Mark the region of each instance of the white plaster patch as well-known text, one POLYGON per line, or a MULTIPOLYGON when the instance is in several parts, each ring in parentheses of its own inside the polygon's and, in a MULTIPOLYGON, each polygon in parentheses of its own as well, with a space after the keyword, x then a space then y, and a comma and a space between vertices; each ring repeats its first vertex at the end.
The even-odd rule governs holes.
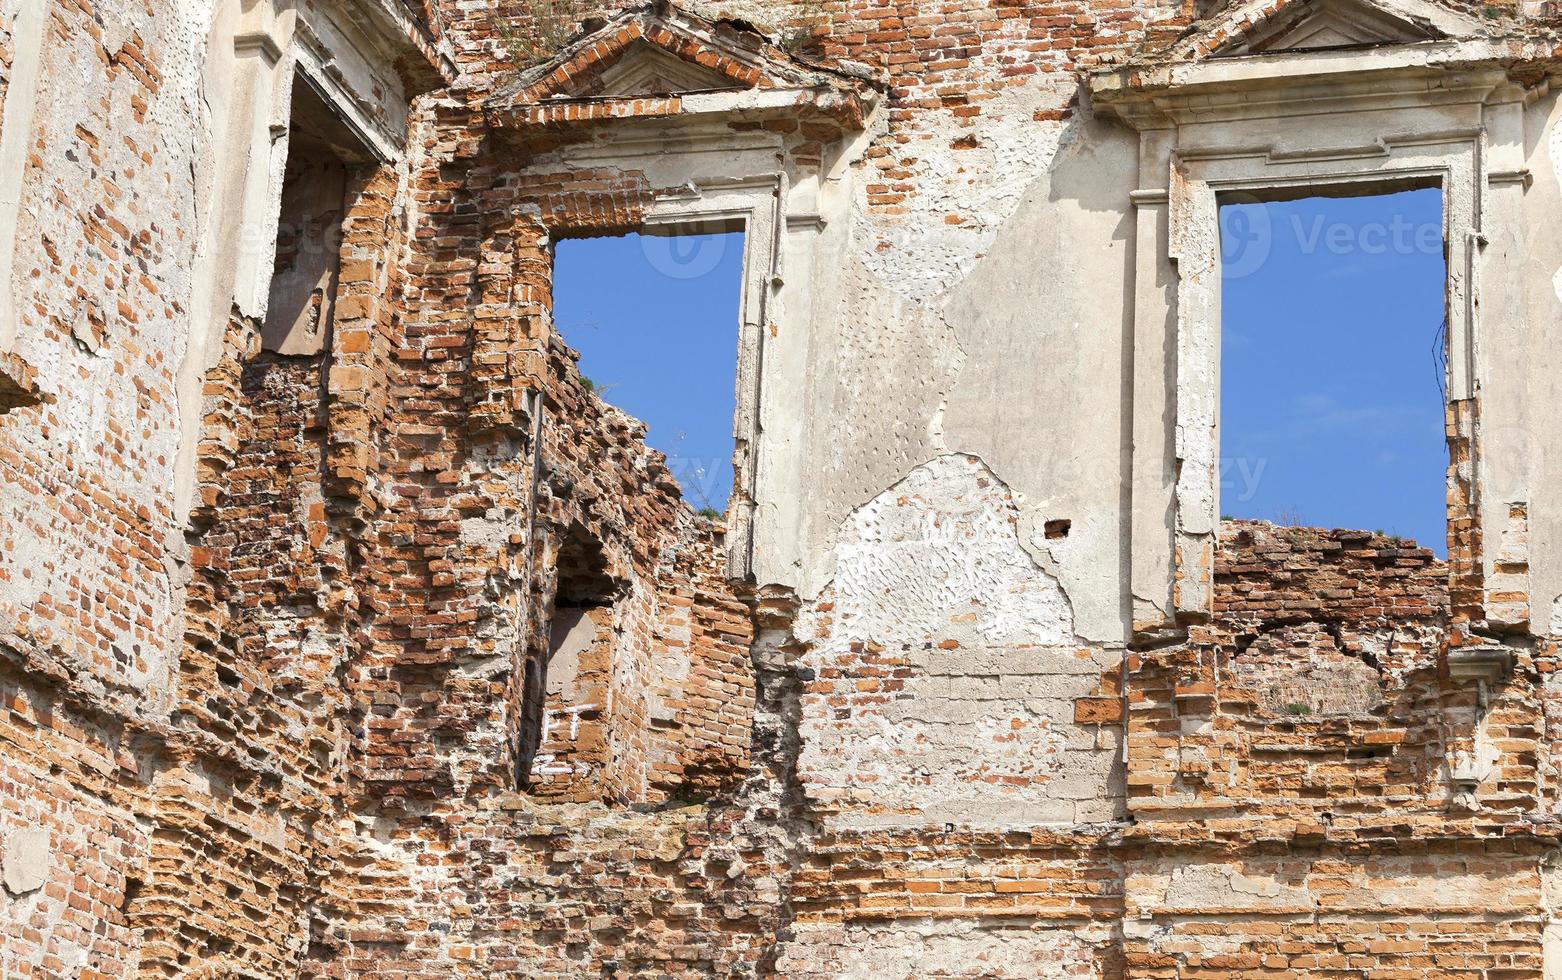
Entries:
MULTIPOLYGON (((1562 125, 1554 125, 1551 130, 1548 141, 1548 150, 1554 174, 1559 184, 1562 184, 1562 125)), ((1554 273, 1552 282, 1554 292, 1562 303, 1562 266, 1554 273)))
MULTIPOLYGON (((863 253, 870 270, 904 296, 925 301, 948 291, 974 268, 1004 222, 1017 210, 1028 185, 1047 170, 1061 145, 1067 126, 1062 122, 1037 122, 1036 113, 1064 109, 1075 91, 1073 78, 1042 75, 1027 84, 1004 88, 982 106, 981 115, 965 121, 944 110, 922 114, 905 144, 891 143, 911 174, 905 182, 915 187, 898 215, 871 210, 865 194, 859 194, 853 223, 872 237, 863 253)), ((1026 30, 1025 20, 1016 18, 1014 31, 1026 30)), ((864 184, 871 184, 875 178, 870 172, 864 184)))
POLYGON ((843 823, 860 826, 948 824, 979 827, 1069 823, 1098 816, 1098 802, 1107 796, 1115 737, 1076 725, 1073 705, 1099 682, 1103 662, 1073 638, 1071 605, 1059 586, 1022 548, 1013 496, 979 459, 949 454, 926 463, 857 511, 843 524, 836 552, 837 580, 818 606, 800 616, 798 637, 812 644, 802 663, 817 679, 803 699, 803 749, 798 769, 809 794, 843 823))
POLYGON ((0 868, 5 889, 14 896, 38 890, 47 882, 52 864, 52 854, 49 831, 44 828, 20 828, 10 831, 5 837, 3 855, 0 859, 0 868))
POLYGON ((1056 579, 1039 568, 1019 543, 1017 510, 1007 489, 979 460, 963 455, 946 455, 913 470, 904 480, 855 512, 843 527, 837 553, 837 635, 844 639, 910 642, 953 631, 954 639, 994 644, 1062 645, 1073 642, 1072 610, 1056 579))
MULTIPOLYGON (((822 733, 820 737, 833 747, 817 755, 805 749, 815 771, 828 764, 850 799, 882 813, 853 821, 875 824, 902 824, 907 814, 923 818, 914 822, 995 825, 1004 822, 991 811, 995 805, 1002 811, 1004 798, 1016 795, 1015 785, 1027 785, 1035 792, 1058 776, 1065 759, 1066 739, 1049 721, 1022 710, 983 712, 977 703, 971 703, 969 719, 946 722, 910 718, 895 720, 867 711, 846 731, 822 733)), ((929 698, 926 707, 937 710, 925 685, 914 686, 915 696, 929 698)), ((1072 804, 1067 804, 1062 820, 1072 815, 1072 804)))
POLYGON ((1250 910, 1279 911, 1309 911, 1315 907, 1317 901, 1306 889, 1283 883, 1271 875, 1260 872, 1245 873, 1236 866, 1220 865, 1190 865, 1173 868, 1164 882, 1158 905, 1163 910, 1216 911, 1250 910))
POLYGON ((460 521, 459 534, 461 543, 465 548, 503 554, 504 549, 508 547, 510 537, 518 525, 518 521, 513 517, 507 515, 496 519, 488 516, 467 518, 460 521))
POLYGON ((1093 949, 1070 930, 1001 929, 972 923, 914 922, 901 924, 846 927, 834 952, 835 975, 843 980, 897 980, 914 977, 983 978, 1081 978, 1098 976, 1093 949))
MULTIPOLYGON (((1457 911, 1478 909, 1491 914, 1526 914, 1539 897, 1494 867, 1454 871, 1444 867, 1433 874, 1422 873, 1410 868, 1393 866, 1375 876, 1371 887, 1349 887, 1329 896, 1329 903, 1333 908, 1344 910, 1399 912, 1406 910, 1444 910, 1457 911)), ((1528 887, 1538 889, 1538 881, 1527 883, 1528 887)))
MULTIPOLYGON (((800 591, 812 598, 834 577, 835 536, 846 517, 918 464, 936 456, 940 407, 958 370, 961 357, 952 330, 934 310, 895 294, 857 259, 847 259, 838 286, 820 293, 832 325, 813 345, 809 363, 797 362, 795 370, 809 374, 810 404, 829 403, 830 411, 801 421, 819 439, 819 476, 803 489, 803 506, 811 512, 809 539, 802 548, 806 567, 800 591)), ((762 439, 761 453, 775 462, 760 472, 794 469, 788 444, 762 439)), ((796 412, 803 403, 778 398, 777 414, 796 412)), ((769 518, 785 527, 783 515, 769 518)))

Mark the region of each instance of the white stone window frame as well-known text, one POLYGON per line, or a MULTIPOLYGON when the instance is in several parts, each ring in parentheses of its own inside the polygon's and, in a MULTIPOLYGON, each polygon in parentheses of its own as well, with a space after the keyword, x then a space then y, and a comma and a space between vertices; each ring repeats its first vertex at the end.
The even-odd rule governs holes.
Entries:
MULTIPOLYGON (((684 96, 685 109, 696 118, 612 123, 595 142, 569 147, 534 162, 539 171, 604 167, 645 174, 652 186, 675 188, 658 194, 634 230, 655 235, 707 232, 715 226, 743 230, 744 242, 736 356, 734 488, 726 513, 727 575, 738 580, 754 573, 757 530, 757 509, 784 496, 802 494, 802 473, 786 453, 802 439, 802 412, 784 410, 785 379, 803 376, 816 260, 827 225, 819 209, 820 187, 838 174, 855 151, 852 137, 845 137, 818 172, 800 173, 777 164, 788 155, 783 137, 766 131, 733 129, 726 120, 753 95, 740 91, 684 96)), ((577 230, 563 224, 548 229, 553 240, 576 237, 577 230)))
POLYGON ((655 235, 697 234, 721 227, 743 232, 743 253, 739 296, 735 408, 732 430, 735 445, 733 497, 726 510, 729 574, 746 575, 751 567, 757 469, 765 330, 773 290, 779 286, 780 231, 785 223, 780 204, 785 198, 786 179, 783 173, 705 182, 691 187, 694 193, 687 197, 668 197, 657 200, 641 222, 641 233, 655 235))
MULTIPOLYGON (((1481 374, 1481 293, 1520 291, 1518 263, 1481 260, 1489 225, 1518 223, 1524 187, 1523 107, 1530 94, 1497 68, 1453 70, 1429 66, 1423 49, 1301 54, 1216 60, 1182 70, 1178 85, 1152 93, 1132 93, 1109 82, 1096 92, 1102 107, 1114 112, 1140 132, 1140 182, 1132 197, 1136 209, 1131 571, 1133 630, 1142 637, 1178 633, 1181 622, 1202 620, 1213 613, 1213 574, 1220 513, 1219 429, 1221 312, 1220 199, 1233 194, 1282 197, 1304 188, 1323 194, 1356 188, 1368 194, 1435 185, 1443 192, 1449 405, 1477 397, 1481 374)), ((1465 515, 1482 519, 1479 427, 1458 434, 1470 443, 1470 471, 1461 473, 1476 496, 1465 515)))

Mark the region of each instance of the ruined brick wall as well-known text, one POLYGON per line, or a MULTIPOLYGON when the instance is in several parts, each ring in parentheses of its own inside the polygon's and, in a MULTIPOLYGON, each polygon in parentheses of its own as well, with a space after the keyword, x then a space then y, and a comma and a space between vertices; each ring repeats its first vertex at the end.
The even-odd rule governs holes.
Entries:
POLYGON ((611 958, 616 946, 671 956, 659 917, 669 888, 691 888, 688 913, 705 928, 721 916, 692 901, 716 870, 679 871, 682 823, 696 828, 718 818, 713 814, 635 815, 624 803, 669 805, 731 789, 747 772, 754 685, 749 656, 752 628, 743 587, 725 579, 719 531, 684 504, 662 457, 643 446, 643 425, 602 402, 579 377, 571 351, 552 330, 548 223, 568 221, 576 232, 631 228, 646 191, 633 175, 598 181, 584 194, 561 177, 513 178, 507 145, 486 137, 469 107, 448 99, 431 107, 422 124, 427 157, 411 177, 412 206, 428 223, 409 240, 402 290, 409 299, 385 333, 383 414, 369 426, 375 448, 370 480, 392 488, 368 515, 362 593, 374 612, 353 674, 364 726, 350 794, 363 836, 347 844, 351 907, 330 929, 338 968, 352 975, 399 970, 427 976, 504 971, 543 976, 546 962, 611 958), (606 851, 639 883, 607 900, 591 874, 548 898, 527 882, 559 865, 550 855, 587 814, 614 845, 606 851), (544 699, 537 703, 531 665, 562 649, 575 665, 566 684, 557 661, 544 699), (590 638, 572 647, 553 634, 563 617, 587 623, 590 638), (639 939, 611 932, 602 917, 652 930, 639 939), (643 833, 658 841, 642 855, 643 833))
MULTIPOLYGON (((1068 595, 1021 544, 1011 491, 977 460, 954 454, 935 460, 852 517, 839 548, 835 583, 794 627, 790 612, 771 628, 776 657, 760 675, 753 761, 740 785, 737 766, 710 783, 637 795, 621 774, 643 766, 646 698, 666 660, 631 662, 617 716, 585 714, 549 730, 535 795, 456 804, 445 793, 474 795, 481 782, 448 778, 438 738, 413 719, 420 710, 440 718, 455 763, 494 766, 506 720, 494 693, 441 681, 437 670, 398 690, 400 707, 383 726, 387 758, 391 737, 434 761, 384 776, 389 792, 433 796, 385 816, 358 912, 347 927, 349 969, 571 976, 602 969, 720 975, 744 968, 785 976, 870 976, 936 961, 940 969, 1004 975, 1119 975, 1124 966, 1113 928, 1123 906, 1122 865, 1104 829, 1091 834, 1035 831, 1036 821, 1106 826, 1121 815, 1118 652, 1075 635, 1068 595), (689 792, 732 791, 693 812, 631 813, 612 804, 689 792), (453 908, 469 913, 411 921, 407 911, 453 908), (403 905, 380 901, 384 894, 413 896, 403 905), (714 826, 733 843, 713 847, 714 826)), ((440 229, 418 255, 420 315, 443 323, 408 327, 411 336, 462 330, 446 312, 465 292, 482 296, 470 349, 489 389, 542 373, 547 383, 543 459, 551 471, 537 507, 543 580, 529 602, 544 621, 561 588, 550 567, 575 533, 593 540, 624 595, 605 616, 634 632, 645 621, 634 581, 667 581, 641 555, 670 524, 656 515, 655 470, 616 486, 600 474, 627 433, 572 381, 546 321, 547 238, 632 229, 658 189, 635 171, 531 169, 459 104, 441 104, 430 117, 432 161, 416 187, 440 229)), ((571 695, 596 697, 608 684, 610 656, 595 633, 579 656, 590 677, 571 695)), ((970 119, 962 97, 932 107, 897 89, 908 102, 890 118, 912 124, 921 112, 970 119)), ((463 345, 451 336, 399 357, 407 365, 458 356, 463 345)), ((450 446, 448 422, 423 428, 420 467, 450 446)), ((396 653, 393 677, 428 662, 419 642, 396 653)), ((441 619, 441 648, 464 647, 467 625, 441 619)), ((419 603, 452 582, 415 578, 419 603)), ((916 288, 900 268, 877 272, 897 290, 916 288)), ((440 509, 422 490, 415 519, 428 522, 440 509)), ((477 555, 478 527, 464 527, 462 553, 477 555)), ((887 58, 908 39, 894 32, 878 40, 887 58)), ((1062 94, 1046 121, 1060 122, 1070 97, 1062 94)), ((727 679, 746 673, 729 653, 727 679)), ((563 690, 545 707, 567 713, 563 690)))
POLYGON ((727 585, 725 557, 704 526, 686 529, 670 567, 658 571, 660 617, 650 663, 654 734, 649 782, 671 798, 698 798, 732 789, 748 770, 755 691, 751 650, 754 632, 748 591, 727 585))
POLYGON ((180 226, 194 207, 187 161, 171 150, 201 125, 182 101, 196 81, 196 67, 171 17, 78 5, 50 4, 38 101, 51 107, 26 163, 14 281, 21 320, 15 353, 31 365, 57 403, 3 418, 7 544, 0 565, 9 600, 0 628, 19 645, 44 652, 92 679, 131 708, 156 710, 166 692, 177 636, 168 556, 169 540, 179 535, 168 502, 149 490, 168 478, 175 421, 172 379, 181 348, 170 341, 189 270, 180 226), (183 74, 172 91, 164 91, 164 72, 183 74))
POLYGON ((0 769, 7 817, 0 831, 7 871, 4 894, 0 898, 0 963, 13 975, 63 976, 90 964, 110 976, 127 976, 126 966, 135 960, 138 942, 127 927, 126 904, 139 869, 145 868, 153 842, 135 818, 143 810, 139 783, 148 760, 137 752, 136 739, 125 725, 84 698, 70 698, 68 679, 39 672, 30 679, 11 666, 0 684, 4 705, 0 733, 5 749, 0 769))
MULTIPOLYGON (((663 460, 643 447, 640 425, 601 403, 580 381, 571 356, 547 325, 549 249, 542 228, 514 217, 518 204, 576 213, 547 179, 521 184, 482 175, 481 165, 450 166, 445 154, 470 161, 470 111, 447 107, 455 125, 434 124, 430 163, 415 179, 416 204, 440 229, 419 234, 407 263, 408 288, 417 300, 402 315, 393 343, 385 429, 379 432, 386 476, 397 487, 395 499, 374 520, 381 531, 379 558, 396 587, 376 617, 375 645, 389 672, 371 681, 390 716, 371 722, 366 777, 391 792, 429 795, 448 783, 504 785, 517 764, 512 745, 520 719, 512 670, 518 644, 545 650, 559 577, 558 554, 572 535, 602 554, 602 574, 619 597, 613 616, 622 635, 611 683, 619 686, 612 710, 628 714, 608 732, 620 739, 606 792, 630 799, 644 799, 652 749, 646 697, 655 692, 648 658, 656 649, 658 568, 675 562, 679 538, 692 555, 715 549, 707 531, 696 531, 663 460), (522 407, 529 391, 539 397, 540 410, 522 407)), ((629 191, 619 215, 610 208, 579 209, 587 227, 617 228, 632 224, 636 190, 629 191)))
POLYGON ((1246 811, 1262 800, 1279 806, 1326 805, 1344 795, 1366 806, 1390 805, 1390 800, 1422 801, 1435 792, 1447 730, 1439 672, 1449 616, 1447 567, 1423 549, 1364 533, 1321 534, 1253 524, 1230 527, 1217 580, 1217 617, 1207 645, 1188 649, 1178 670, 1166 659, 1157 683, 1136 683, 1136 717, 1145 719, 1145 758, 1154 758, 1151 718, 1208 718, 1211 723, 1195 733, 1182 721, 1177 745, 1178 768, 1136 767, 1129 781, 1134 797, 1198 800, 1200 806, 1239 805, 1246 811))
POLYGON ((331 953, 327 935, 341 872, 335 862, 356 732, 349 677, 362 611, 354 574, 363 559, 362 523, 352 519, 366 504, 363 479, 353 482, 354 453, 368 431, 366 380, 354 376, 351 364, 370 351, 377 318, 372 299, 393 266, 394 172, 363 166, 351 177, 340 248, 342 284, 336 293, 333 349, 319 355, 281 355, 261 350, 258 325, 237 317, 231 323, 222 360, 207 376, 198 501, 189 526, 192 577, 185 593, 185 645, 175 694, 180 740, 194 745, 174 754, 152 782, 147 818, 157 826, 157 842, 129 912, 131 924, 149 937, 138 957, 141 974, 179 976, 204 968, 282 976, 331 953))
POLYGON ((1449 774, 1475 738, 1507 741, 1500 765, 1481 778, 1481 796, 1499 809, 1527 812, 1540 805, 1535 770, 1534 681, 1549 658, 1544 649, 1521 655, 1521 670, 1497 691, 1479 691, 1451 676, 1446 657, 1461 636, 1451 628, 1447 566, 1411 543, 1363 532, 1326 532, 1238 523, 1227 528, 1217 574, 1217 619, 1193 646, 1142 658, 1129 681, 1135 693, 1131 739, 1146 764, 1132 767, 1129 784, 1137 812, 1234 807, 1244 814, 1272 811, 1304 819, 1297 811, 1332 808, 1347 798, 1356 813, 1435 809, 1447 802, 1449 774))
POLYGON ((355 518, 371 501, 364 448, 375 406, 364 364, 376 352, 375 332, 390 318, 385 279, 366 274, 395 264, 399 178, 391 169, 357 174, 345 238, 332 356, 293 360, 258 353, 258 323, 236 315, 189 409, 202 413, 195 512, 188 522, 174 516, 181 417, 176 378, 196 335, 198 249, 205 226, 225 220, 234 236, 256 231, 203 210, 215 155, 203 106, 211 4, 48 3, 39 102, 21 190, 13 285, 20 315, 13 356, 35 373, 44 404, 2 407, 0 444, 0 638, 6 711, 0 854, 5 865, 3 974, 41 976, 297 975, 301 963, 330 954, 314 946, 332 915, 333 841, 341 832, 352 715, 344 675, 349 631, 359 616, 348 579, 355 518))
MULTIPOLYGON (((807 493, 762 496, 754 579, 729 576, 733 527, 694 514, 641 426, 585 385, 551 316, 552 245, 566 235, 625 233, 688 188, 664 163, 632 168, 546 110, 501 127, 484 103, 518 71, 503 22, 526 5, 422 4, 432 36, 467 74, 415 104, 406 160, 351 167, 329 344, 317 355, 261 351, 262 323, 235 313, 202 385, 194 514, 175 519, 176 371, 191 333, 201 183, 208 167, 200 64, 210 5, 50 2, 44 119, 26 173, 18 268, 22 357, 51 401, 0 411, 0 974, 26 976, 288 976, 1245 977, 1433 976, 1491 980, 1541 978, 1554 895, 1562 715, 1554 643, 1518 621, 1475 622, 1480 590, 1424 551, 1379 535, 1241 524, 1226 527, 1214 562, 1215 614, 1153 641, 1131 633, 1123 495, 1128 351, 1121 322, 1136 143, 1082 102, 1079 72, 1166 44, 1195 12, 1169 3, 728 4, 785 43, 767 47, 736 21, 710 30, 771 57, 831 66, 881 99, 877 112, 740 117, 730 131, 776 135, 770 166, 818 198, 779 223, 821 228, 816 264, 789 253, 764 288, 782 290, 769 350, 799 372, 762 413, 766 479, 794 478, 807 493)), ((1480 546, 1480 526, 1454 526, 1455 560, 1480 546)), ((682 113, 671 99, 644 99, 640 112, 682 113)))
POLYGON ((321 358, 285 358, 258 352, 237 369, 232 458, 214 482, 214 502, 197 510, 187 625, 189 644, 181 660, 177 707, 188 727, 232 755, 221 763, 190 757, 176 773, 160 776, 153 803, 160 839, 137 904, 135 923, 164 938, 142 951, 141 970, 179 976, 202 964, 227 963, 230 968, 269 972, 294 970, 310 937, 307 906, 319 900, 320 874, 330 865, 327 849, 345 745, 340 610, 331 608, 331 582, 341 574, 340 554, 329 546, 320 482, 325 425, 321 358))
MULTIPOLYGON (((183 21, 188 6, 47 2, 45 6, 38 91, 5 95, 35 99, 39 108, 21 174, 6 174, 20 196, 10 293, 17 328, 9 362, 26 366, 43 398, 0 408, 0 681, 5 691, 0 796, 0 845, 9 875, 0 902, 4 934, 0 973, 19 976, 131 975, 142 942, 126 918, 154 848, 147 787, 168 764, 162 750, 180 637, 181 531, 169 496, 178 425, 174 378, 184 346, 195 195, 188 154, 204 130, 195 106, 200 60, 183 21)), ((7 4, 4 19, 10 25, 18 5, 7 4)))
POLYGON ((1125 946, 1132 976, 1332 976, 1343 970, 1397 970, 1432 976, 1541 976, 1538 857, 1546 840, 1512 836, 1508 829, 1542 807, 1533 763, 1544 746, 1533 681, 1550 656, 1524 657, 1510 680, 1488 691, 1451 676, 1445 659, 1452 636, 1447 565, 1412 543, 1365 532, 1328 532, 1240 522, 1224 530, 1217 573, 1217 617, 1191 646, 1141 654, 1130 664, 1129 806, 1135 818, 1126 881, 1127 915, 1146 923, 1129 930, 1125 946), (1479 806, 1461 801, 1456 781, 1469 759, 1500 759, 1472 776, 1479 806))

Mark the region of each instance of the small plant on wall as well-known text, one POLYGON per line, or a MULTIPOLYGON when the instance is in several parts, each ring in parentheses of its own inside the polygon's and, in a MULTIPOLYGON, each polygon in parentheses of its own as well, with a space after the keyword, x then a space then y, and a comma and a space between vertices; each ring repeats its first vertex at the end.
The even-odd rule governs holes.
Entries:
POLYGON ((788 23, 779 33, 776 39, 778 45, 792 54, 801 56, 818 54, 822 37, 828 33, 830 16, 828 0, 795 0, 790 6, 783 11, 788 23))
POLYGON ((575 37, 581 23, 594 6, 586 0, 521 0, 512 8, 514 12, 497 19, 497 31, 516 68, 526 68, 550 59, 575 37))

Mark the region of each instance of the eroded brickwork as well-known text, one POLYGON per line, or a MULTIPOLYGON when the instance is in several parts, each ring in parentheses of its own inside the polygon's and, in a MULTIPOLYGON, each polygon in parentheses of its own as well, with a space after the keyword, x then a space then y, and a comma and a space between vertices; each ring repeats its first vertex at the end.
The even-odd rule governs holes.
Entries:
MULTIPOLYGON (((1166 526, 1166 593, 1213 598, 1144 629, 1137 474, 1154 439, 1134 429, 1133 402, 1175 421, 1175 398, 1135 374, 1134 304, 1149 307, 1177 271, 1133 268, 1130 241, 1161 248, 1167 195, 1144 160, 1170 129, 1130 132, 1092 107, 1087 72, 1175 53, 1189 65, 1297 5, 800 2, 595 10, 551 64, 516 61, 535 4, 446 2, 252 3, 238 11, 195 0, 48 0, 39 107, 16 192, 15 340, 0 343, 0 967, 4 977, 521 977, 1445 978, 1511 980, 1562 977, 1557 927, 1562 691, 1545 577, 1557 541, 1547 469, 1500 498, 1501 527, 1483 527, 1486 419, 1502 417, 1501 375, 1448 406, 1450 559, 1379 534, 1226 522, 1192 562, 1166 526), (721 520, 695 514, 644 429, 583 379, 550 310, 554 243, 698 220, 747 224, 734 508, 721 520), (306 76, 331 125, 359 140, 307 188, 286 163, 287 99, 250 122, 258 158, 214 143, 235 92, 285 92, 306 76), (299 281, 304 307, 266 306, 212 269, 228 235, 299 281), (227 172, 237 173, 248 218, 208 213, 227 172), (355 74, 351 55, 397 41, 392 74, 355 74), (303 212, 320 226, 266 228, 303 212)), ((1551 45, 1526 12, 1442 5, 1413 14, 1326 11, 1358 27, 1501 41, 1501 59, 1460 47, 1459 70, 1512 70, 1488 102, 1548 112, 1551 45)), ((13 92, 15 3, 0 3, 0 112, 13 92)), ((1490 205, 1493 250, 1535 230, 1511 203, 1490 205)), ((1550 187, 1526 159, 1478 177, 1483 188, 1550 187)), ((1493 160, 1546 144, 1520 120, 1524 140, 1488 126, 1493 160)))
POLYGON ((1129 803, 1138 825, 1130 837, 1146 846, 1128 865, 1129 918, 1138 917, 1127 944, 1132 976, 1331 976, 1354 970, 1385 976, 1541 976, 1538 924, 1512 912, 1541 881, 1529 871, 1550 834, 1516 833, 1544 804, 1531 761, 1544 746, 1533 686, 1537 671, 1549 671, 1549 656, 1523 657, 1511 680, 1492 690, 1451 675, 1447 657, 1452 630, 1447 566, 1412 543, 1365 532, 1324 532, 1240 523, 1225 530, 1217 575, 1217 617, 1196 645, 1137 657, 1131 672, 1129 803))
POLYGON ((1332 806, 1342 793, 1354 798, 1356 807, 1392 807, 1395 800, 1421 802, 1439 781, 1449 729, 1444 699, 1461 697, 1439 683, 1441 653, 1448 636, 1448 574, 1430 552, 1364 532, 1323 534, 1256 525, 1228 529, 1217 579, 1217 619, 1208 644, 1143 658, 1143 676, 1129 678, 1135 695, 1133 737, 1140 737, 1145 764, 1132 767, 1130 794, 1147 805, 1176 800, 1204 806, 1332 806))

